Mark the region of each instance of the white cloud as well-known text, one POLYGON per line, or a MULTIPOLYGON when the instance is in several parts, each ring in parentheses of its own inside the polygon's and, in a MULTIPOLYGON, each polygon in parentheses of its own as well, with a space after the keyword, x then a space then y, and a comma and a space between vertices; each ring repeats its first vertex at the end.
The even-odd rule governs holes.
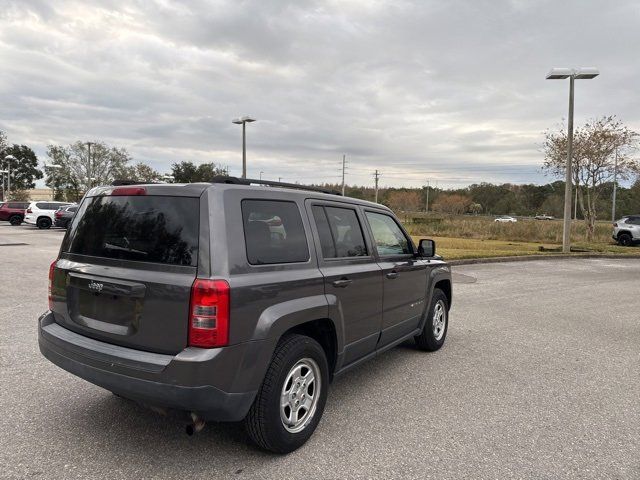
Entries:
POLYGON ((235 175, 240 171, 240 129, 229 120, 248 112, 260 119, 248 128, 249 174, 296 181, 338 181, 341 153, 349 155, 349 183, 371 183, 373 169, 383 170, 382 184, 417 185, 438 180, 442 186, 484 181, 545 182, 539 171, 541 133, 566 115, 567 84, 543 81, 550 66, 597 65, 603 74, 594 81, 577 83, 576 108, 577 122, 596 115, 617 114, 633 128, 640 129, 640 102, 635 91, 638 74, 635 47, 640 39, 640 9, 635 2, 420 1, 371 2, 367 1, 158 1, 154 2, 12 1, 0 14, 1 95, 0 126, 13 142, 29 144, 42 156, 47 143, 66 143, 97 138, 128 149, 134 157, 166 171, 174 160, 213 161, 229 166, 235 175))

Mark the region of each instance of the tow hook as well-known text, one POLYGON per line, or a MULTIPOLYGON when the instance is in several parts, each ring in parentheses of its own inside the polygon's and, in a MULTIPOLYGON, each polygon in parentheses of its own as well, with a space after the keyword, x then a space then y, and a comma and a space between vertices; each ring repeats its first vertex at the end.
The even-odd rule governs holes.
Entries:
POLYGON ((190 436, 194 435, 196 433, 200 432, 205 426, 206 422, 195 413, 191 411, 191 417, 192 423, 189 423, 186 427, 186 434, 190 436))

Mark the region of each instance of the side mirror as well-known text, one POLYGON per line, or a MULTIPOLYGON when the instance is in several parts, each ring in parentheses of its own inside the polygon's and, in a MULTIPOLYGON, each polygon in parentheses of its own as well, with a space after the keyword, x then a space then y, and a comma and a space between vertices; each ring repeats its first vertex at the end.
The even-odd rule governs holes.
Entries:
POLYGON ((418 255, 422 257, 434 257, 436 252, 436 245, 434 240, 428 239, 421 239, 419 242, 418 251, 418 255))

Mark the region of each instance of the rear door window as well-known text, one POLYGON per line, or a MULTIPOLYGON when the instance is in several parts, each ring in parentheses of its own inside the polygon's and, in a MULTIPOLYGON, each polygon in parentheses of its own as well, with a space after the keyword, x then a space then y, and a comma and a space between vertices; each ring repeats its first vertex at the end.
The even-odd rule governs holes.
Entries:
POLYGON ((35 204, 36 208, 40 209, 45 210, 49 209, 49 203, 39 202, 35 204))
POLYGON ((319 234, 322 252, 325 259, 367 256, 368 254, 363 235, 362 229, 355 210, 348 208, 316 205, 312 207, 314 217, 319 234))
POLYGON ((309 259, 308 245, 299 208, 295 202, 286 201, 242 200, 242 212, 247 258, 250 264, 254 265, 305 262, 309 259))
POLYGON ((66 251, 77 254, 108 258, 188 266, 197 266, 199 223, 199 198, 185 197, 141 196, 100 196, 88 198, 81 206, 74 219, 69 235, 66 251))

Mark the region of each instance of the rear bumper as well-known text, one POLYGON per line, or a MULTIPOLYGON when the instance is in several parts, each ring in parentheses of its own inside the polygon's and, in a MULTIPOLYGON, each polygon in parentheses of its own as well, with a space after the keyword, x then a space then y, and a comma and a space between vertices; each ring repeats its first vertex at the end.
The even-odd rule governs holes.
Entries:
POLYGON ((239 421, 245 417, 254 399, 264 373, 256 375, 256 353, 270 347, 262 342, 251 342, 251 349, 245 344, 216 349, 201 349, 189 348, 174 356, 136 350, 101 342, 73 332, 55 323, 52 312, 47 312, 38 319, 39 348, 42 354, 53 363, 65 370, 92 383, 125 397, 151 405, 198 413, 205 420, 226 421, 239 421), (236 390, 229 387, 235 385, 252 386, 256 388, 236 390))
POLYGON ((37 218, 35 215, 31 214, 26 214, 23 219, 24 222, 30 224, 35 225, 37 220, 37 218))

